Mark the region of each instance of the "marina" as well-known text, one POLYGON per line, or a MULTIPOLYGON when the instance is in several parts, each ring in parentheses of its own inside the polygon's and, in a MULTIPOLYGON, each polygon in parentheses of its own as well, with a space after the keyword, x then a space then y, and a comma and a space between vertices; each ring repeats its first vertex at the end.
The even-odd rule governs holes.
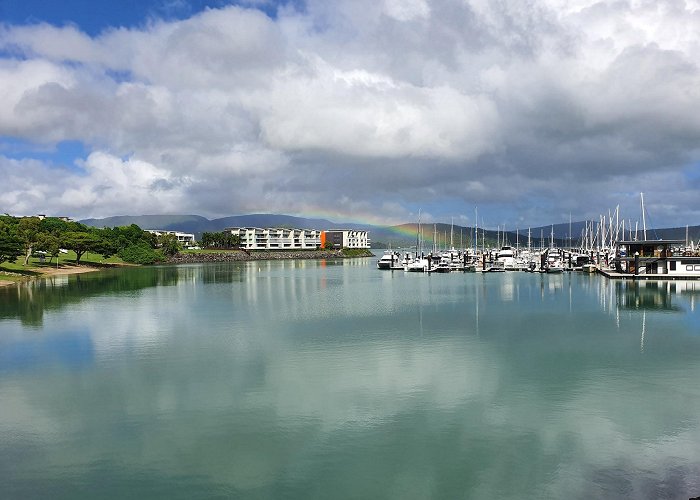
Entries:
POLYGON ((526 248, 519 245, 519 231, 515 235, 517 242, 515 247, 508 244, 505 231, 498 231, 496 247, 487 246, 483 227, 480 248, 478 227, 474 227, 471 245, 458 249, 454 247, 452 227, 450 233, 450 248, 438 249, 437 231, 434 224, 433 248, 429 252, 424 249, 424 236, 421 229, 420 210, 416 233, 416 245, 407 251, 387 250, 377 264, 378 269, 386 270, 433 273, 460 272, 503 272, 523 271, 534 273, 559 274, 565 272, 580 271, 586 273, 598 273, 610 279, 653 280, 700 280, 700 251, 689 238, 686 226, 686 240, 654 238, 647 237, 646 213, 642 193, 641 198, 642 227, 641 231, 629 221, 626 230, 624 218, 620 219, 619 206, 597 223, 587 221, 576 246, 571 245, 571 223, 569 221, 568 246, 564 247, 556 245, 553 224, 548 246, 544 246, 544 237, 539 237, 539 248, 533 247, 529 229, 526 248))
POLYGON ((610 279, 651 280, 700 280, 700 256, 689 255, 683 251, 679 241, 650 240, 646 241, 619 242, 623 250, 614 252, 612 258, 609 253, 591 257, 575 250, 548 249, 543 252, 525 252, 521 254, 508 247, 482 254, 470 255, 468 251, 417 257, 407 253, 389 252, 377 261, 377 268, 383 270, 434 273, 461 272, 513 272, 520 271, 553 274, 568 272, 599 273, 603 276, 610 279), (637 255, 627 258, 625 248, 628 248, 637 255), (651 249, 641 255, 637 249, 651 249))

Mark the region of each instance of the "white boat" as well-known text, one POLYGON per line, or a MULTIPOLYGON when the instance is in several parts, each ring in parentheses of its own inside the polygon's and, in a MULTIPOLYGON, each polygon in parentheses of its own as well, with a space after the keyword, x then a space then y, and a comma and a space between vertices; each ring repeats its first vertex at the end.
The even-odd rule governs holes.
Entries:
POLYGON ((546 264, 545 262, 544 272, 552 274, 557 273, 561 273, 564 271, 563 258, 563 254, 561 250, 557 248, 551 248, 547 251, 546 264))
POLYGON ((582 266, 582 271, 588 273, 595 273, 597 269, 597 267, 595 264, 591 263, 587 263, 582 266))
POLYGON ((399 255, 391 250, 386 250, 382 256, 377 262, 377 269, 387 270, 392 269, 394 263, 399 261, 399 255))
POLYGON ((402 259, 394 261, 394 262, 391 268, 393 270, 405 270, 406 266, 412 262, 413 258, 411 254, 407 253, 405 253, 402 259))
POLYGON ((404 270, 408 272, 427 272, 429 268, 429 264, 428 259, 419 257, 418 257, 409 263, 404 266, 404 270))
POLYGON ((483 272, 505 272, 504 262, 500 261, 496 261, 491 263, 490 264, 483 272))
POLYGON ((502 246, 497 255, 496 260, 503 263, 504 270, 518 270, 518 264, 516 260, 515 251, 511 246, 502 246))
POLYGON ((445 262, 441 261, 442 262, 439 262, 435 265, 430 268, 429 268, 427 272, 432 273, 447 273, 451 272, 451 269, 449 264, 445 262))

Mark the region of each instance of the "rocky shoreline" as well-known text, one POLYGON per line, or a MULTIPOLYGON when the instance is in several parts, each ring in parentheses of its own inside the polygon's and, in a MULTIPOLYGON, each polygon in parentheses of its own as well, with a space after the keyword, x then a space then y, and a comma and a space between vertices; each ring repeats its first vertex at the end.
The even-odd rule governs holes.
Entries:
POLYGON ((320 250, 318 251, 256 251, 248 253, 241 251, 233 251, 210 253, 179 253, 169 258, 167 262, 173 264, 245 261, 270 260, 307 259, 337 259, 361 257, 369 257, 374 256, 368 249, 365 254, 348 256, 343 254, 342 250, 320 250))

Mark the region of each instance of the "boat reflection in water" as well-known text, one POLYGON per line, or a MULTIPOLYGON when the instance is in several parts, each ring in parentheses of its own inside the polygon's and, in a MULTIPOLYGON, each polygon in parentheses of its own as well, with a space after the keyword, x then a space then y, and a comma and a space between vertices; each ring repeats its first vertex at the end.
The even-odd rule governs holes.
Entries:
POLYGON ((681 300, 688 299, 691 311, 694 310, 696 297, 700 296, 700 283, 692 281, 634 281, 615 282, 617 306, 626 310, 653 310, 667 312, 682 312, 686 309, 680 305, 681 300))

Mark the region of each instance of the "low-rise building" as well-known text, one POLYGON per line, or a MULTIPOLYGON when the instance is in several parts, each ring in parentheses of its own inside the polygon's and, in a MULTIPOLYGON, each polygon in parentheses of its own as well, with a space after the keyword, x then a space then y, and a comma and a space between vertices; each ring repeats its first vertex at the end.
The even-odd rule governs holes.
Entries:
POLYGON ((289 228, 266 228, 244 227, 232 227, 224 229, 235 236, 238 236, 241 248, 248 250, 312 250, 321 247, 321 231, 317 230, 289 228))
POLYGON ((347 248, 370 249, 370 241, 367 231, 363 230, 340 229, 338 230, 331 230, 323 231, 321 237, 321 246, 325 248, 330 244, 335 248, 347 248))
POLYGON ((195 242, 195 235, 191 233, 185 233, 177 231, 167 230, 158 230, 148 229, 144 231, 146 231, 157 236, 160 236, 164 234, 170 234, 175 235, 179 243, 186 247, 194 246, 195 242))
POLYGON ((629 241, 618 241, 619 256, 614 259, 614 266, 620 277, 631 277, 635 279, 700 279, 700 257, 684 255, 684 240, 631 240, 629 241))

